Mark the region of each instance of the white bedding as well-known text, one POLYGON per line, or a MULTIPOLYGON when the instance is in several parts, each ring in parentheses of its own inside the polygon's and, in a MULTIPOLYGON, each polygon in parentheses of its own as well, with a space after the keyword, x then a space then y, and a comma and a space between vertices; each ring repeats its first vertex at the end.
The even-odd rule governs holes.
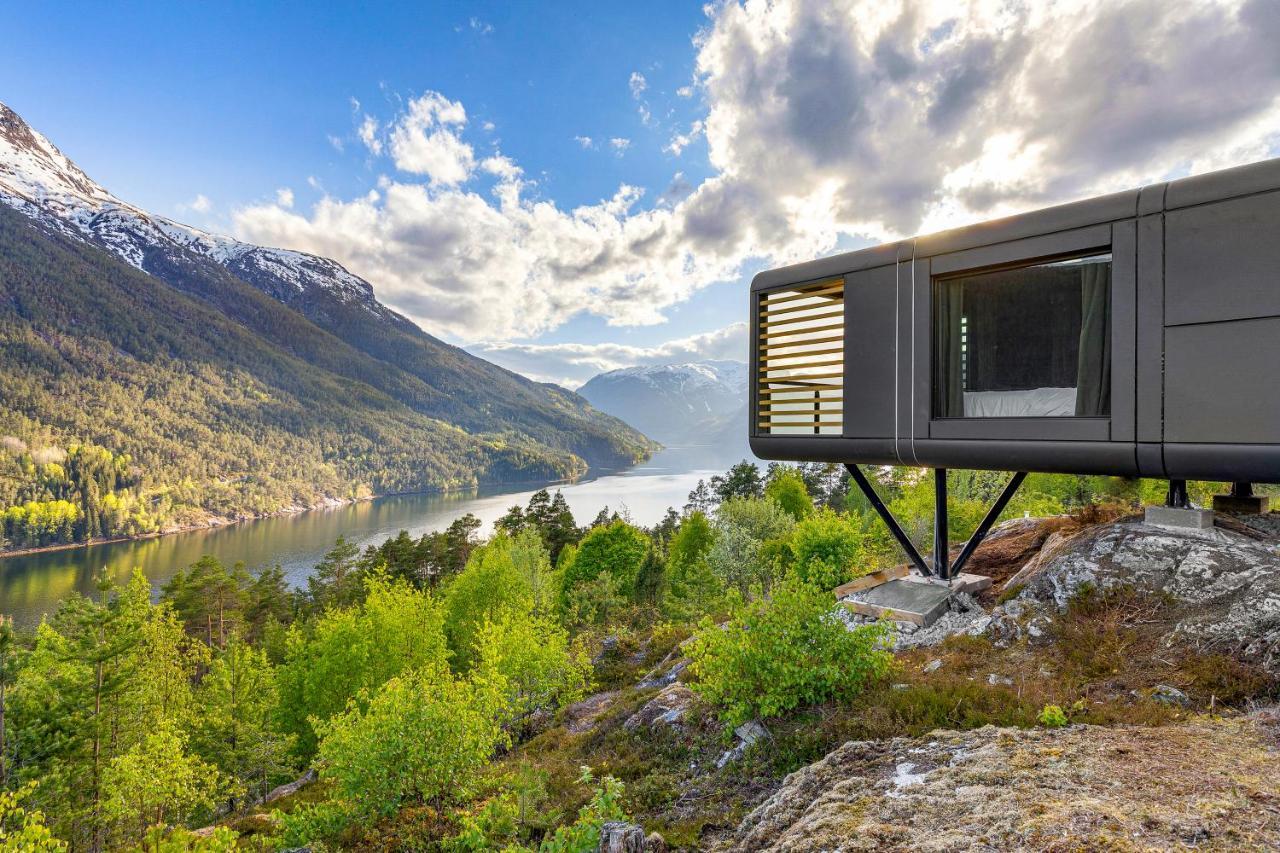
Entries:
POLYGON ((1074 416, 1076 404, 1076 387, 1061 388, 1050 387, 1022 390, 964 392, 964 417, 1025 417, 1074 416))

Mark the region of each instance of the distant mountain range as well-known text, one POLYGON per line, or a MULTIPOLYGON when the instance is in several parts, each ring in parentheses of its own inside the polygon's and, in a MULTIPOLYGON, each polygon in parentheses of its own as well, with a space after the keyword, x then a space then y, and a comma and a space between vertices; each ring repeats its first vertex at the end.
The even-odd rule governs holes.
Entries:
POLYGON ((578 393, 599 409, 623 420, 657 441, 670 446, 714 445, 732 455, 747 456, 747 406, 748 374, 745 362, 721 360, 678 364, 626 368, 598 374, 578 389, 578 393))
MULTIPOLYGON (((64 444, 95 443, 128 454, 151 474, 166 499, 206 505, 205 509, 257 513, 281 505, 365 492, 382 493, 574 476, 592 467, 617 467, 641 460, 655 448, 643 435, 564 388, 527 379, 438 340, 377 300, 370 284, 331 260, 300 252, 257 246, 192 228, 132 206, 102 188, 12 110, 0 103, 0 399, 0 435, 64 444)), ((22 491, 5 483, 0 465, 0 508, 22 491)))

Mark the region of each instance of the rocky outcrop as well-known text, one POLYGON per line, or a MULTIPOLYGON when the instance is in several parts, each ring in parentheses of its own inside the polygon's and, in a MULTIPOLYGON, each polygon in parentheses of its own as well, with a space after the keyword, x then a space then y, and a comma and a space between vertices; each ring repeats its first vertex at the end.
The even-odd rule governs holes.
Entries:
POLYGON ((661 836, 655 833, 646 836, 642 827, 637 824, 619 821, 606 823, 602 826, 598 848, 599 853, 665 853, 667 848, 661 836))
POLYGON ((1165 643, 1189 646, 1203 652, 1223 653, 1260 664, 1274 674, 1280 674, 1280 541, 1265 535, 1248 536, 1220 528, 1202 530, 1156 527, 1130 519, 1087 528, 1069 535, 1051 534, 1038 554, 1007 583, 1008 590, 1022 590, 994 614, 992 630, 1009 632, 1009 616, 1034 633, 1037 619, 1065 610, 1069 601, 1087 585, 1102 591, 1123 587, 1163 600, 1167 605, 1160 618, 1168 623, 1165 643))
POLYGON ((820 761, 788 776, 779 790, 749 814, 720 850, 747 851, 1180 849, 1193 846, 1217 849, 1275 849, 1280 843, 1280 775, 1274 771, 1280 756, 1280 714, 1273 710, 1227 719, 1203 718, 1159 728, 1074 726, 1063 729, 1001 729, 990 727, 964 732, 940 731, 922 738, 847 743, 820 761))
POLYGON ((568 706, 563 709, 563 725, 570 733, 579 734, 588 731, 594 727, 598 719, 612 707, 621 694, 619 690, 612 690, 595 694, 568 706))
POLYGON ((638 711, 626 720, 623 725, 627 731, 635 731, 641 729, 657 730, 661 728, 679 726, 696 702, 696 697, 691 689, 682 684, 672 684, 664 688, 638 711))

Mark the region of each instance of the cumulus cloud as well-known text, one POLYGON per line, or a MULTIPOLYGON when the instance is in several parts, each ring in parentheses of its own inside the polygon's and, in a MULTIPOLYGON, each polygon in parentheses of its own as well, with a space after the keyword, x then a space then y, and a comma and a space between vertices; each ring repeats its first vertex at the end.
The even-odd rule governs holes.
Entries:
POLYGON ((397 167, 402 171, 427 176, 433 185, 454 185, 464 182, 470 177, 475 165, 474 149, 461 139, 457 131, 466 124, 466 113, 461 103, 450 100, 437 92, 428 92, 410 102, 407 112, 393 126, 390 133, 390 152, 397 167))
POLYGON ((747 331, 745 323, 736 323, 719 330, 672 340, 655 346, 644 347, 610 343, 598 344, 565 343, 549 344, 498 342, 482 342, 471 345, 466 348, 475 354, 540 381, 551 381, 574 389, 599 373, 624 367, 713 360, 730 360, 745 361, 747 357, 747 331))
POLYGON ((620 137, 614 137, 609 140, 610 145, 619 157, 628 150, 631 144, 631 139, 620 137))
POLYGON ((463 340, 506 340, 535 337, 585 310, 617 325, 660 323, 664 310, 710 284, 739 277, 752 265, 784 263, 820 255, 855 239, 879 241, 1264 157, 1280 144, 1280 9, 1273 0, 1206 0, 1198 3, 999 0, 870 3, 853 0, 782 0, 709 5, 710 20, 695 42, 695 75, 709 167, 701 184, 673 196, 626 185, 595 203, 567 209, 533 190, 514 163, 496 170, 482 164, 467 141, 464 105, 429 91, 387 121, 387 152, 401 176, 386 179, 375 196, 321 199, 307 214, 262 204, 238 211, 235 226, 243 238, 331 255, 373 283, 382 298, 435 332, 463 340))
POLYGON ((287 187, 278 188, 275 195, 277 205, 282 208, 289 209, 293 207, 294 201, 294 194, 292 189, 287 187))
POLYGON ((578 135, 573 138, 583 149, 592 149, 596 147, 594 139, 592 137, 583 135, 578 135))
POLYGON ((191 201, 187 203, 186 207, 195 212, 204 213, 208 212, 212 206, 211 200, 203 194, 197 194, 191 201))

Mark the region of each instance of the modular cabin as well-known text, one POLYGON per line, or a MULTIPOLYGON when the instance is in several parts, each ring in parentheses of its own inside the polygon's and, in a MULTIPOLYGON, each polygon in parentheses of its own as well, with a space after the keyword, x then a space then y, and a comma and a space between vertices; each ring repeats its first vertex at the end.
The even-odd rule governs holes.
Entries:
MULTIPOLYGON (((921 571, 930 573, 857 467, 858 463, 1017 471, 955 566, 945 566, 946 542, 935 540, 934 574, 954 575, 1029 471, 1169 479, 1169 507, 1187 507, 1185 480, 1232 480, 1241 499, 1252 499, 1251 483, 1280 481, 1280 159, 1136 189, 762 272, 752 281, 750 307, 750 446, 762 459, 843 463, 921 571)), ((945 476, 937 478, 937 536, 946 530, 945 476)))
POLYGON ((751 283, 751 448, 764 459, 1099 474, 1158 478, 1280 482, 1280 160, 1270 160, 762 272, 751 283))

